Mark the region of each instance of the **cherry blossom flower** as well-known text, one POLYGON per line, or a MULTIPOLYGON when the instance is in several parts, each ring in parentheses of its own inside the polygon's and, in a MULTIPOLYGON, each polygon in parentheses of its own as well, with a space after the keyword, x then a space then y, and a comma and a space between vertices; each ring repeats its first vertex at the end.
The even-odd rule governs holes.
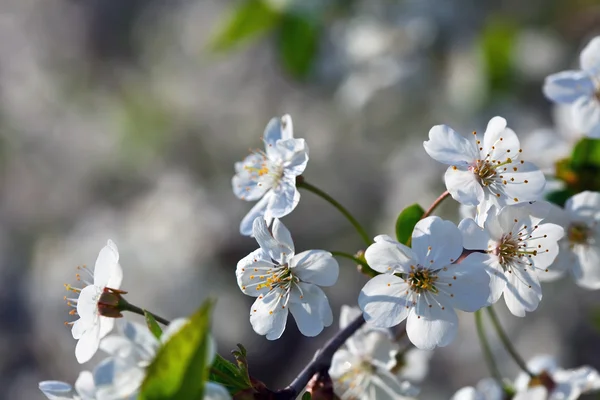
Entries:
POLYGON ((480 253, 471 254, 457 263, 463 251, 462 239, 458 228, 450 222, 436 217, 427 217, 417 223, 412 235, 412 249, 385 235, 376 236, 374 243, 365 252, 365 259, 371 267, 382 274, 371 279, 362 289, 358 301, 367 322, 379 327, 392 327, 407 319, 406 329, 408 337, 415 346, 422 349, 432 349, 438 346, 446 346, 453 340, 457 332, 458 320, 455 309, 472 312, 482 307, 489 296, 489 276, 481 266, 486 256, 480 253))
POLYGON ((489 121, 482 142, 474 131, 471 140, 460 135, 446 125, 435 125, 429 132, 429 140, 424 142, 425 151, 436 161, 450 165, 445 174, 445 184, 452 197, 461 204, 470 205, 477 205, 484 202, 501 206, 536 200, 540 197, 545 185, 544 175, 535 165, 522 159, 522 151, 516 134, 508 127, 505 118, 495 117, 489 121))
POLYGON ((547 77, 544 84, 543 91, 547 98, 557 103, 570 104, 572 108, 572 114, 575 125, 587 136, 600 139, 600 36, 592 39, 580 54, 580 70, 570 70, 557 73, 547 77))
MULTIPOLYGON (((417 395, 419 390, 409 382, 400 378, 393 370, 396 366, 400 348, 386 329, 378 329, 365 325, 346 341, 345 345, 334 354, 329 371, 329 374, 334 382, 334 391, 342 400, 349 399, 359 399, 363 400, 376 399, 407 399, 417 395)), ((340 329, 344 329, 351 321, 361 314, 360 309, 346 306, 342 306, 340 317, 340 329)), ((403 367, 410 370, 409 364, 403 367)))
POLYGON ((465 219, 458 225, 463 235, 465 249, 486 251, 489 257, 485 262, 485 270, 490 274, 490 296, 487 304, 494 304, 503 293, 507 306, 513 315, 523 317, 527 311, 531 312, 536 309, 542 297, 538 274, 552 274, 549 268, 558 254, 558 242, 562 237, 565 230, 557 224, 542 222, 549 212, 549 204, 545 202, 534 202, 503 207, 499 212, 494 207, 490 209, 482 228, 473 219, 465 219))
POLYGON ((583 394, 600 391, 600 374, 593 368, 588 366, 584 366, 574 369, 561 369, 553 358, 548 355, 538 355, 530 360, 527 364, 529 370, 538 375, 534 378, 530 378, 527 374, 522 373, 516 378, 514 386, 518 394, 515 398, 526 400, 574 400, 579 398, 583 394))
POLYGON ((311 250, 296 254, 290 232, 277 218, 274 219, 271 234, 264 219, 256 218, 253 225, 253 235, 261 247, 238 262, 236 273, 238 285, 244 293, 257 298, 250 310, 250 321, 254 331, 270 340, 278 339, 285 329, 289 309, 295 319, 299 330, 304 336, 316 336, 333 321, 333 315, 326 295, 319 286, 331 286, 337 281, 339 270, 338 263, 329 252, 321 250, 311 250))
POLYGON ((107 245, 101 249, 95 264, 93 273, 84 266, 79 269, 83 272, 77 275, 77 279, 83 282, 86 286, 82 289, 73 287, 69 285, 64 285, 68 290, 77 294, 77 298, 65 298, 71 306, 77 308, 70 313, 79 315, 79 319, 72 323, 72 332, 73 338, 78 340, 75 352, 78 363, 84 363, 90 360, 97 350, 101 339, 109 333, 114 327, 114 319, 101 315, 99 311, 99 301, 102 294, 108 291, 118 291, 121 285, 123 274, 119 261, 119 253, 116 245, 112 240, 108 240, 107 245))
POLYGON ((240 234, 247 236, 252 235, 252 224, 255 218, 262 217, 266 219, 268 226, 274 218, 280 218, 292 212, 300 200, 300 194, 296 187, 296 177, 302 174, 306 167, 308 160, 308 147, 304 139, 294 139, 292 120, 288 114, 282 117, 271 119, 264 132, 263 140, 265 144, 265 151, 255 150, 242 161, 235 164, 235 174, 231 181, 234 193, 237 197, 243 200, 258 202, 243 219, 240 225, 240 234))
POLYGON ((552 267, 559 273, 569 270, 575 281, 578 285, 587 289, 600 289, 600 193, 596 192, 584 191, 568 199, 563 210, 558 207, 553 207, 550 214, 549 219, 565 228, 565 235, 559 243, 560 251, 552 267))

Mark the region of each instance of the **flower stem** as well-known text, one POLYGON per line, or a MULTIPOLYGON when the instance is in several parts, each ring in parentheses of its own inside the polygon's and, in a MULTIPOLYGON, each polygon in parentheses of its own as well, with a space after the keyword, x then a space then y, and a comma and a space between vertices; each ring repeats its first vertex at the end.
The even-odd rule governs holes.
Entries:
POLYGON ((295 399, 312 377, 315 374, 329 369, 333 355, 345 342, 351 336, 366 322, 361 314, 342 330, 338 331, 338 333, 328 341, 322 349, 318 352, 314 358, 301 372, 292 382, 288 387, 273 393, 274 395, 272 398, 276 400, 282 400, 295 399))
POLYGON ((158 315, 147 310, 145 310, 130 303, 122 299, 125 303, 121 306, 123 307, 123 311, 129 311, 136 314, 143 316, 147 313, 153 316, 155 320, 166 326, 170 325, 170 321, 162 317, 158 316, 158 315))
POLYGON ((481 345, 485 361, 491 374, 493 378, 497 380, 499 384, 502 384, 502 377, 493 356, 489 342, 485 334, 485 331, 482 319, 482 313, 481 309, 475 312, 475 320, 477 332, 481 345))
POLYGON ((528 368, 524 360, 518 353, 512 344, 510 340, 504 331, 495 312, 491 306, 486 308, 486 309, 494 326, 497 333, 505 348, 519 367, 532 378, 536 376, 528 368))
POLYGON ((442 202, 445 199, 450 195, 448 191, 447 190, 441 194, 431 205, 425 212, 421 218, 422 219, 423 219, 431 215, 432 213, 442 202))
POLYGON ((303 188, 319 196, 328 202, 344 215, 353 226, 366 244, 369 245, 373 242, 372 241, 369 236, 361 225, 348 210, 333 198, 329 195, 320 189, 305 181, 303 177, 299 176, 296 183, 297 187, 303 188))
POLYGON ((363 260, 358 257, 345 252, 337 251, 331 251, 331 254, 336 257, 340 257, 348 259, 353 261, 359 265, 359 271, 368 276, 373 277, 379 274, 379 273, 371 268, 366 261, 363 260))

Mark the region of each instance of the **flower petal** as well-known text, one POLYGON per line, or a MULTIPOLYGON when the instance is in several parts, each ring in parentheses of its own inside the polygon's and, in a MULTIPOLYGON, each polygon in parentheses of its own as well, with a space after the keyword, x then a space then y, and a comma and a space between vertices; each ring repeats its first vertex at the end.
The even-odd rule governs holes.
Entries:
POLYGON ((250 311, 250 321, 255 332, 261 335, 266 335, 267 340, 275 340, 281 337, 286 325, 288 313, 288 308, 282 308, 281 301, 281 297, 282 293, 278 290, 272 290, 261 298, 257 298, 253 304, 250 311))
POLYGON ((460 203, 466 205, 477 205, 484 201, 484 191, 475 174, 463 167, 449 167, 444 176, 445 184, 447 189, 453 198, 460 203))
POLYGON ((559 248, 558 241, 564 236, 564 230, 561 226, 551 223, 542 223, 532 230, 531 235, 533 237, 527 240, 527 250, 536 252, 528 258, 538 273, 541 273, 550 267, 556 258, 559 252, 559 248))
POLYGON ((594 92, 594 84, 589 74, 583 71, 564 71, 548 76, 545 80, 543 88, 544 95, 549 99, 557 103, 570 104, 574 102, 579 98, 584 97, 590 97, 594 92))
POLYGON ((596 245, 578 245, 573 248, 573 252, 577 257, 577 261, 573 266, 571 271, 575 280, 578 285, 587 289, 600 289, 600 248, 596 245))
POLYGON ((293 274, 299 278, 304 282, 315 284, 321 286, 332 286, 337 281, 339 273, 339 267, 338 263, 329 252, 322 250, 309 250, 296 255, 293 258, 290 262, 293 274))
POLYGON ((39 383, 39 388, 48 399, 53 400, 73 400, 73 387, 67 383, 59 381, 50 381, 43 381, 39 383))
POLYGON ((363 312, 364 317, 367 322, 377 327, 391 327, 397 325, 407 318, 411 303, 407 298, 409 287, 404 280, 396 276, 387 274, 383 274, 375 277, 367 282, 359 294, 358 303, 363 312))
POLYGON ((526 312, 534 311, 537 307, 542 298, 542 294, 541 287, 537 278, 532 269, 527 269, 527 271, 523 271, 518 268, 512 268, 505 273, 508 282, 504 292, 504 298, 507 306, 513 315, 521 317, 525 316, 526 312))
POLYGON ((485 269, 490 278, 490 282, 489 286, 490 290, 490 294, 487 301, 486 305, 491 305, 495 303, 499 300, 503 293, 507 285, 508 280, 504 273, 503 269, 501 265, 497 256, 489 256, 489 260, 485 262, 485 269))
POLYGON ((242 220, 240 224, 240 234, 244 236, 252 236, 252 228, 254 220, 259 217, 264 217, 266 209, 268 206, 272 196, 273 192, 269 191, 257 202, 242 220))
MULTIPOLYGON (((270 119, 265 128, 262 138, 265 144, 266 153, 268 154, 276 145, 277 141, 282 140, 282 118, 275 117, 270 119)), ((286 117, 286 126, 288 121, 286 117)), ((291 119, 288 120, 291 122, 291 119)))
POLYGON ((278 218, 274 218, 271 229, 273 236, 278 243, 285 248, 286 255, 292 256, 295 251, 294 244, 289 230, 285 226, 278 218))
MULTIPOLYGON (((419 349, 431 350, 437 347, 443 347, 451 343, 457 334, 458 320, 456 313, 453 308, 447 306, 443 307, 438 306, 435 301, 426 301, 421 297, 417 302, 416 307, 412 308, 408 317, 406 326, 407 334, 411 342, 419 349), (431 303, 432 307, 428 307, 431 303)), ((427 292, 424 296, 428 296, 427 292)))
POLYGON ((589 98, 582 97, 575 101, 572 108, 572 114, 576 128, 578 129, 587 136, 593 138, 600 138, 600 101, 594 97, 587 97, 589 98))
POLYGON ((507 183, 503 186, 504 190, 503 192, 504 196, 497 198, 497 204, 501 206, 518 203, 533 201, 541 199, 543 194, 546 183, 545 175, 535 164, 528 162, 523 163, 515 163, 510 165, 507 171, 503 173, 504 179, 507 183))
POLYGON ((225 387, 219 384, 212 382, 206 382, 204 388, 204 395, 203 400, 230 400, 231 396, 225 387))
POLYGON ((266 180, 257 178, 255 171, 261 170, 265 161, 264 157, 254 153, 249 155, 241 162, 235 163, 236 174, 232 179, 232 188, 235 195, 242 200, 251 201, 255 201, 261 198, 271 187, 266 180))
POLYGON ((600 71, 600 36, 596 36, 590 41, 582 51, 580 55, 580 66, 582 70, 591 72, 592 74, 597 75, 600 71))
POLYGON ((106 246, 102 248, 95 263, 94 274, 94 285, 100 287, 110 287, 114 289, 120 288, 123 275, 121 267, 119 264, 119 254, 117 246, 113 241, 109 239, 106 246))
POLYGON ((289 308, 300 332, 304 335, 310 337, 316 336, 321 333, 324 327, 330 325, 333 318, 328 299, 323 291, 318 286, 300 282, 292 290, 289 304, 289 308))
POLYGON ((115 322, 115 318, 111 318, 99 315, 98 322, 100 328, 99 333, 99 338, 101 339, 111 332, 114 327, 115 322))
POLYGON ((280 218, 285 216, 292 212, 300 201, 300 194, 296 187, 295 181, 295 177, 284 174, 282 178, 281 178, 277 187, 273 188, 272 192, 273 194, 270 199, 269 204, 265 212, 266 218, 280 218))
POLYGON ((488 254, 478 253, 472 253, 459 263, 448 266, 446 271, 442 270, 438 273, 438 279, 436 286, 440 292, 440 294, 444 294, 448 303, 453 307, 468 312, 473 312, 485 306, 490 295, 490 278, 485 268, 485 264, 489 259, 488 254))
POLYGON ((354 354, 347 350, 342 348, 335 352, 332 358, 329 373, 332 379, 337 380, 341 378, 347 374, 352 367, 360 363, 360 361, 354 354))
POLYGON ((429 132, 429 140, 423 143, 425 150, 430 157, 437 161, 447 165, 466 166, 480 157, 475 142, 471 141, 455 132, 453 129, 445 125, 435 125, 429 132))
POLYGON ((96 324, 93 325, 83 333, 78 341, 76 346, 75 353, 77 361, 81 364, 86 362, 90 360, 96 352, 98 350, 100 339, 99 335, 100 331, 100 326, 96 324))
POLYGON ((450 264, 457 260, 462 253, 463 249, 461 233, 454 223, 443 220, 436 216, 430 216, 419 221, 415 226, 412 236, 412 245, 413 251, 417 254, 417 258, 425 268, 438 269, 450 264))
POLYGON ((90 285, 83 288, 80 293, 77 304, 77 312, 81 320, 87 325, 93 322, 95 323, 98 313, 98 301, 99 297, 102 292, 99 288, 93 285, 90 285))
POLYGON ((73 322, 71 333, 74 339, 79 339, 83 333, 87 329, 87 325, 81 318, 73 322))
MULTIPOLYGON (((253 223, 253 235, 257 241, 261 249, 268 254, 270 258, 277 261, 283 265, 287 260, 289 255, 293 255, 293 251, 289 247, 288 238, 283 237, 287 242, 281 243, 275 238, 268 229, 266 221, 262 218, 256 218, 253 223)), ((284 236, 286 235, 282 230, 280 233, 284 236)), ((277 229, 281 229, 280 225, 277 229)), ((291 240, 290 236, 289 240, 291 240)))
POLYGON ((309 158, 309 150, 305 140, 303 139, 290 139, 277 142, 277 150, 282 161, 284 168, 285 174, 291 176, 295 177, 302 174, 306 168, 309 158))
POLYGON ((465 249, 474 250, 487 250, 490 239, 488 232, 478 225, 472 218, 467 218, 462 220, 459 224, 458 228, 461 232, 462 236, 463 245, 465 249))
POLYGON ((273 263, 268 253, 261 248, 259 248, 242 259, 238 262, 236 270, 237 283, 243 293, 255 297, 266 294, 269 290, 269 285, 261 285, 266 280, 259 277, 267 275, 273 270, 273 263))
POLYGON ((77 393, 84 399, 94 399, 96 390, 94 380, 93 374, 89 371, 81 371, 76 381, 74 386, 77 393))
POLYGON ((392 273, 397 272, 406 273, 410 272, 410 266, 419 263, 416 254, 408 247, 392 239, 386 235, 380 235, 375 238, 375 243, 371 244, 366 250, 364 255, 366 260, 370 267, 376 271, 383 273, 392 273))
POLYGON ((570 214, 571 218, 585 221, 591 219, 596 220, 600 220, 600 193, 588 191, 584 191, 573 196, 566 201, 565 206, 565 210, 570 214))

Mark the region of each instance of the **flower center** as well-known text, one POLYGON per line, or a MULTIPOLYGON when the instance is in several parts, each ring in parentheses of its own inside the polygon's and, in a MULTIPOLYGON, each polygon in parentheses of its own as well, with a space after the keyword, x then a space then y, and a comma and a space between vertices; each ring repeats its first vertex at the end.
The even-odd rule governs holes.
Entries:
POLYGON ((589 243, 590 237, 592 233, 590 227, 584 223, 580 222, 574 222, 568 227, 567 232, 569 242, 571 245, 584 244, 589 243))
POLYGON ((470 169, 473 173, 477 175, 479 181, 483 186, 487 186, 492 185, 497 174, 496 171, 496 165, 493 165, 490 161, 486 160, 478 160, 475 166, 470 167, 470 169))
POLYGON ((258 150, 253 154, 261 161, 252 166, 244 166, 245 170, 250 174, 250 179, 256 182, 258 186, 277 187, 283 175, 284 168, 281 162, 269 159, 265 152, 258 150))
POLYGON ((523 257, 532 258, 538 254, 538 249, 543 250, 541 246, 535 247, 529 247, 525 239, 531 239, 533 231, 538 227, 536 225, 530 232, 526 225, 516 234, 510 232, 502 236, 496 247, 490 252, 498 257, 500 263, 504 269, 506 271, 509 266, 521 263, 523 261, 523 257))
POLYGON ((418 267, 411 266, 411 271, 408 275, 407 283, 410 285, 411 290, 417 293, 421 293, 427 291, 438 293, 438 289, 436 288, 435 283, 438 278, 436 274, 432 271, 421 266, 416 266, 418 267))
POLYGON ((257 290, 265 288, 272 290, 275 288, 279 288, 288 291, 293 283, 299 282, 299 278, 293 275, 290 269, 287 264, 277 268, 275 268, 269 271, 264 275, 260 275, 259 278, 262 282, 261 282, 256 286, 257 290))

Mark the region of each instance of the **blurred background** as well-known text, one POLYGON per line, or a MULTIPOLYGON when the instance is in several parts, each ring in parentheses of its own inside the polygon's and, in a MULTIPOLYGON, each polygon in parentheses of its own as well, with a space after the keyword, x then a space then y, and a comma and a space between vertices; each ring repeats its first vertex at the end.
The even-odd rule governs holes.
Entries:
MULTIPOLYGON (((237 288, 234 272, 238 260, 257 247, 255 240, 238 235, 239 222, 253 204, 236 199, 231 190, 233 163, 246 157, 249 148, 261 147, 262 130, 271 117, 291 113, 297 137, 307 139, 311 158, 304 176, 350 209, 372 234, 393 233, 395 218, 404 207, 418 201, 425 209, 443 190, 443 167, 425 155, 422 145, 431 126, 445 122, 460 132, 483 131, 490 117, 501 114, 521 137, 526 156, 546 169, 569 152, 577 138, 563 109, 555 109, 543 96, 540 88, 546 75, 578 66, 579 51, 600 28, 600 6, 597 0, 436 0, 0 0, 0 387, 0 399, 43 399, 36 383, 47 378, 74 382, 81 368, 92 369, 96 359, 81 367, 74 358, 75 342, 62 322, 73 320, 63 299, 65 283, 75 284, 76 265, 92 265, 109 237, 119 245, 128 300, 170 319, 191 314, 207 295, 219 298, 212 328, 224 355, 240 341, 249 349, 251 373, 275 389, 287 385, 325 341, 335 333, 341 304, 354 305, 365 279, 350 262, 342 259, 339 284, 327 289, 336 322, 314 340, 300 335, 291 318, 282 339, 271 343, 252 331, 247 314, 252 300, 237 288)), ((586 364, 600 368, 600 335, 593 322, 600 294, 582 290, 566 279, 545 286, 541 308, 521 320, 508 314, 502 301, 497 307, 507 330, 525 359, 541 352, 558 356, 566 368, 586 364)), ((460 336, 449 346, 435 351, 421 398, 449 398, 454 391, 487 376, 470 314, 461 314, 460 336)), ((306 191, 297 209, 285 219, 299 251, 316 248, 354 252, 362 247, 360 239, 333 207, 306 191)), ((519 372, 492 336, 503 373, 511 379, 519 372)), ((457 205, 449 201, 439 210, 443 216, 458 222, 457 205)))

